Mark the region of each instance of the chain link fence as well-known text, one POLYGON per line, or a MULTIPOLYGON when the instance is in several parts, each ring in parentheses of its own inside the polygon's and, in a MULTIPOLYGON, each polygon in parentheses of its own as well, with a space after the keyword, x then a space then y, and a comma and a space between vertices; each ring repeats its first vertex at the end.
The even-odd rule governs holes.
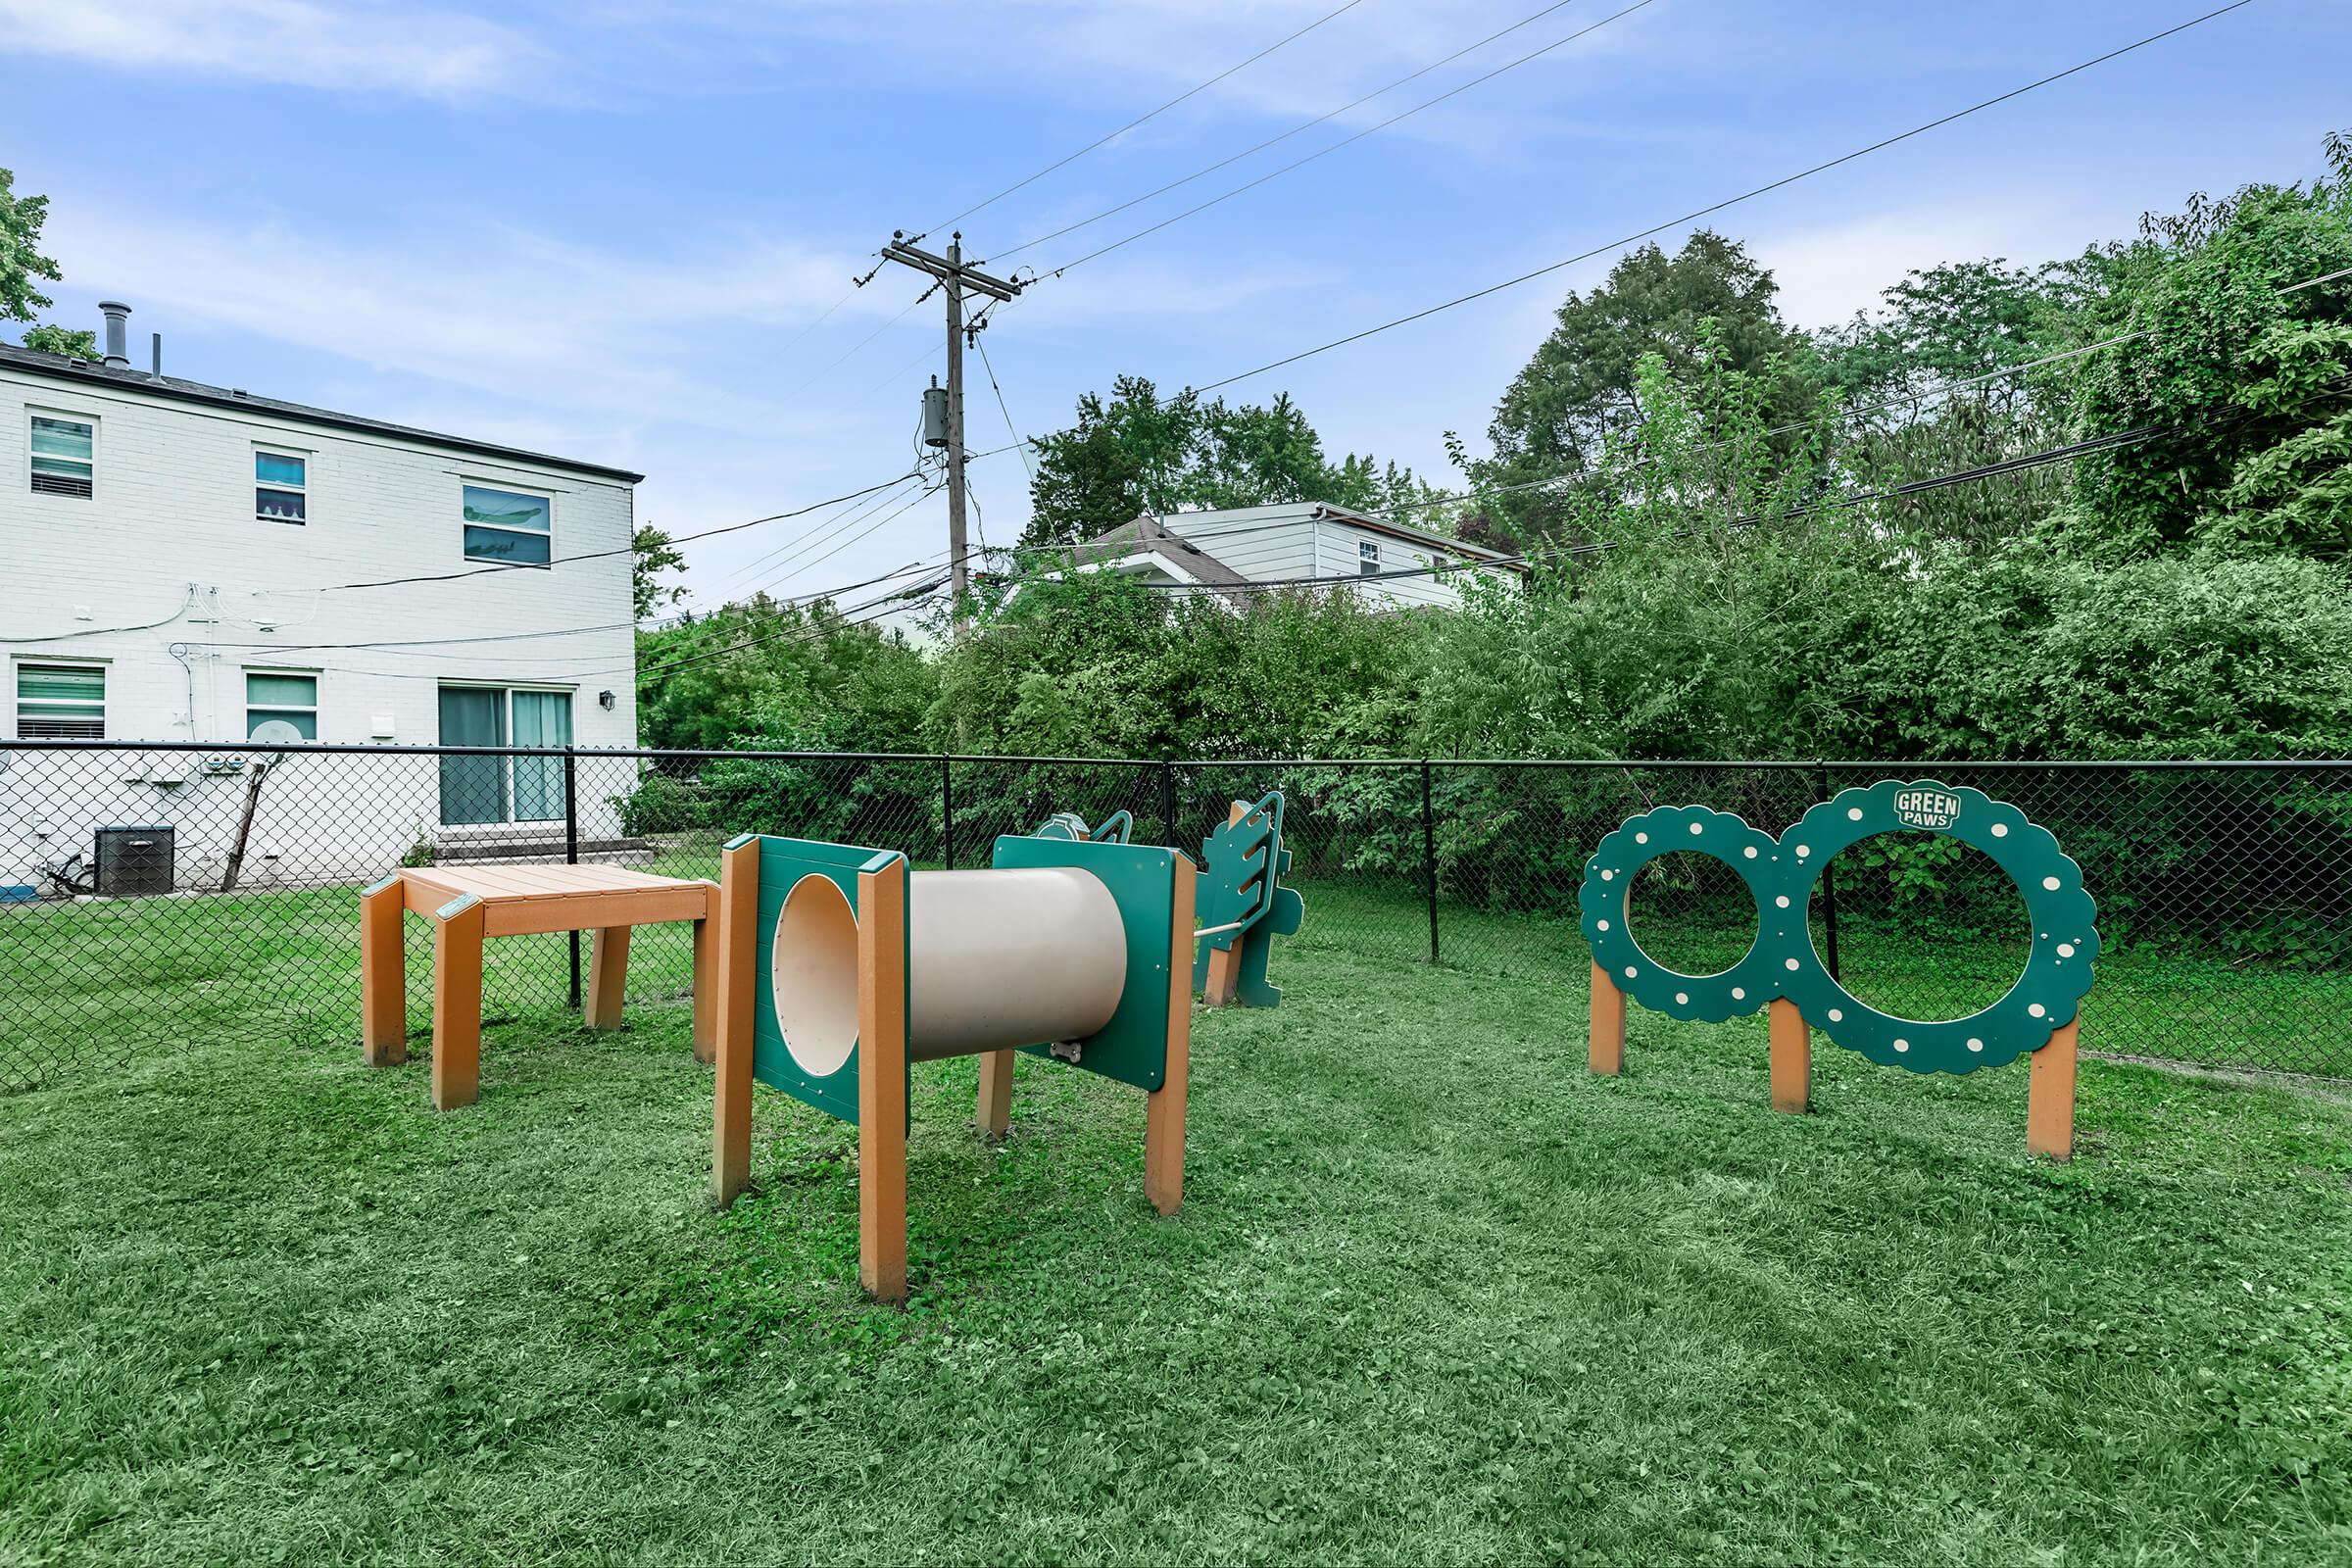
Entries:
MULTIPOLYGON (((1285 793, 1287 848, 1309 912, 1297 946, 1396 965, 1441 962, 1555 996, 1565 1034, 1580 1028, 1588 961, 1575 910, 1584 860, 1607 830, 1652 805, 1707 804, 1776 835, 1839 788, 1884 777, 1931 776, 2016 803, 2082 864, 2107 944, 2084 1018, 2084 1044, 2112 1053, 2224 1067, 2352 1077, 2352 763, 1990 764, 1111 760, 507 749, 211 746, 19 742, 0 754, 0 1090, 24 1090, 216 1037, 340 1045, 358 1034, 358 889, 402 865, 613 862, 662 874, 714 878, 724 840, 752 829, 902 851, 920 868, 986 865, 997 835, 1029 831, 1054 811, 1133 815, 1135 837, 1199 853, 1233 802, 1285 793)), ((1988 859, 1951 841, 1905 833, 1867 840, 1835 858, 1816 885, 1810 915, 1816 949, 1857 997, 1909 1017, 1963 1016, 2001 995, 2023 966, 2029 939, 2018 895, 1988 859)), ((1631 892, 1635 936, 1665 966, 1704 974, 1738 960, 1756 930, 1747 891, 1725 866, 1686 852, 1650 862, 1631 892)), ((576 935, 503 938, 489 945, 484 1008, 492 1021, 577 1006, 583 955, 576 935)), ((631 1004, 683 1002, 691 990, 690 931, 678 924, 640 928, 631 948, 631 1004)), ((409 921, 413 1025, 429 1031, 429 933, 409 921)))

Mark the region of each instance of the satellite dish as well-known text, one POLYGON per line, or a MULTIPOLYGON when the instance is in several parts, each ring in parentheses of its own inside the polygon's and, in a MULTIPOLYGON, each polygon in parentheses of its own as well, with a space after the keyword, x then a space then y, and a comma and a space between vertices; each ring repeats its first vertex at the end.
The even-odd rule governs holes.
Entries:
POLYGON ((306 739, 297 725, 286 719, 272 717, 253 727, 249 736, 250 740, 263 746, 277 747, 299 744, 306 739))

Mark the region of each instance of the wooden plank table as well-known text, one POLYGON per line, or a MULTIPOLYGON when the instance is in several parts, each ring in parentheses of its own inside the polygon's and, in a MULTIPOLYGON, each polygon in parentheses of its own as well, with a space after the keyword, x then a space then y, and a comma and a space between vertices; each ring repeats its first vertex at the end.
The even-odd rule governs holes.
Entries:
POLYGON ((698 1058, 711 1060, 714 1043, 716 885, 707 881, 662 877, 617 867, 582 864, 404 868, 362 893, 363 1043, 366 1063, 390 1066, 406 1060, 407 1020, 403 914, 414 913, 430 920, 434 933, 432 1104, 443 1111, 473 1103, 477 1097, 484 940, 507 935, 588 930, 594 932, 591 972, 583 1008, 590 1028, 614 1029, 620 1025, 630 929, 635 924, 693 920, 694 1044, 698 1058))

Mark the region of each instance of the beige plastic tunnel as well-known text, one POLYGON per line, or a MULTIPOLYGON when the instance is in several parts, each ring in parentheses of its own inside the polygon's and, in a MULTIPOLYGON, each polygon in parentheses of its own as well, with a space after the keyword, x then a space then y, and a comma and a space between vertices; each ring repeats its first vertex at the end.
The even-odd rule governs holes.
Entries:
MULTIPOLYGON (((1010 868, 913 872, 908 877, 908 1056, 919 1061, 1089 1037, 1108 1023, 1124 993, 1127 940, 1117 903, 1097 876, 1078 868, 1010 868)), ((847 898, 827 876, 810 872, 789 890, 775 926, 771 962, 774 1012, 792 1059, 811 1076, 829 1076, 846 1062, 857 1041, 858 985, 857 925, 847 898)))

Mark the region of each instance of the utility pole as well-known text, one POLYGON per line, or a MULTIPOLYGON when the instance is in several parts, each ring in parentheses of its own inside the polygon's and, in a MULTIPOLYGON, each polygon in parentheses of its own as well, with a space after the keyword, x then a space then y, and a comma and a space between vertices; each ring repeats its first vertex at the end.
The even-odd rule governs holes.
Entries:
POLYGON ((962 358, 964 347, 985 322, 977 320, 967 326, 962 313, 965 288, 1002 303, 1021 293, 1021 283, 990 275, 963 261, 959 231, 953 235, 946 257, 925 251, 905 240, 900 230, 883 253, 884 258, 934 276, 945 289, 947 324, 946 452, 948 465, 949 535, 954 621, 960 625, 968 583, 962 358))

